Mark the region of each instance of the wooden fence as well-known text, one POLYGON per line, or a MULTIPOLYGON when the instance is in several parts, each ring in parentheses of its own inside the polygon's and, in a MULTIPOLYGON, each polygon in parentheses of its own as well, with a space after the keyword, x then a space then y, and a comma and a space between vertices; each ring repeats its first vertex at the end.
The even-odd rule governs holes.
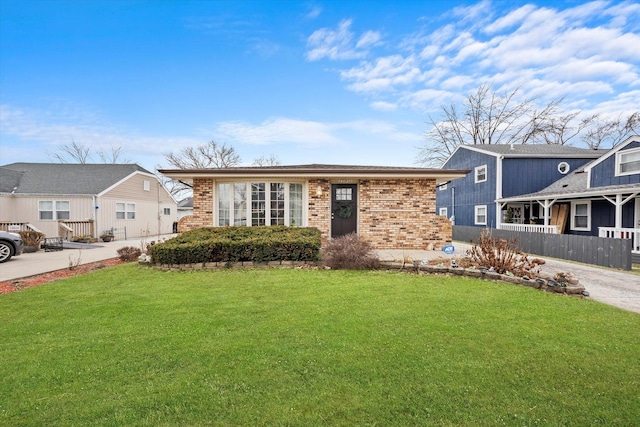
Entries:
MULTIPOLYGON (((626 270, 631 270, 632 260, 632 242, 628 239, 617 239, 592 236, 584 236, 561 234, 552 234, 490 229, 493 237, 511 240, 515 239, 519 248, 525 253, 573 261, 601 266, 626 270)), ((473 243, 478 241, 480 234, 485 228, 481 227, 461 226, 453 226, 453 240, 473 243)))

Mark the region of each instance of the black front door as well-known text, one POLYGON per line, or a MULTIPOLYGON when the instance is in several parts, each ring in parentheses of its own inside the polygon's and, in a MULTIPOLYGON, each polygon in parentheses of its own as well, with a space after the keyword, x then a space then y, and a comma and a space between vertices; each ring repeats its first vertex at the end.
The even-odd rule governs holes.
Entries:
POLYGON ((352 233, 357 231, 357 184, 332 184, 332 191, 331 226, 331 235, 333 238, 352 233))

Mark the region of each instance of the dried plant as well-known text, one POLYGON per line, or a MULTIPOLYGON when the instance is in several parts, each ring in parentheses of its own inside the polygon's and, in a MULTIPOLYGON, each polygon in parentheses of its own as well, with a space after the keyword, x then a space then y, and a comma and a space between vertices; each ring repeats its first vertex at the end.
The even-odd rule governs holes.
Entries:
POLYGON ((517 239, 504 239, 494 238, 489 229, 484 229, 481 234, 478 241, 467 253, 474 263, 489 268, 493 267, 496 272, 502 274, 509 272, 517 276, 527 276, 531 278, 536 277, 539 273, 539 266, 545 263, 543 259, 535 258, 529 259, 528 255, 522 252, 517 245, 517 239))
POLYGON ((119 259, 125 262, 132 262, 138 260, 143 251, 139 248, 131 246, 127 246, 121 248, 117 250, 117 252, 119 259))
POLYGON ((379 267, 379 259, 374 252, 370 243, 359 238, 357 234, 353 233, 330 240, 323 250, 323 258, 325 265, 333 269, 351 269, 355 270, 372 269, 379 267))

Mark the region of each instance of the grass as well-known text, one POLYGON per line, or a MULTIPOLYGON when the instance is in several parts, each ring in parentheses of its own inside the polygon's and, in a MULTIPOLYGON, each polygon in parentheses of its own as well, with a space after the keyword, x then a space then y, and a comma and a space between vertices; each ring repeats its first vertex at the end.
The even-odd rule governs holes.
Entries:
POLYGON ((0 297, 0 425, 40 426, 325 425, 634 425, 640 412, 640 316, 591 301, 553 295, 526 288, 459 277, 420 276, 400 273, 309 270, 230 270, 188 273, 155 271, 132 265, 124 265, 0 297))

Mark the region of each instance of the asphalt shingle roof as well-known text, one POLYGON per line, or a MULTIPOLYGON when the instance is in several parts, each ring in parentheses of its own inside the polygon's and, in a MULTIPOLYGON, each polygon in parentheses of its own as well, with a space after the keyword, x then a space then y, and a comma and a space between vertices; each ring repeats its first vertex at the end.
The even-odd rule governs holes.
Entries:
POLYGON ((491 145, 466 145, 464 146, 509 157, 520 157, 524 156, 531 157, 570 156, 577 156, 591 158, 598 158, 604 154, 609 150, 598 150, 560 145, 538 144, 495 144, 491 145))
POLYGON ((52 163, 13 163, 6 165, 0 166, 0 192, 11 192, 15 186, 15 194, 28 194, 93 195, 98 194, 124 178, 135 172, 152 173, 136 164, 74 164, 52 163))

